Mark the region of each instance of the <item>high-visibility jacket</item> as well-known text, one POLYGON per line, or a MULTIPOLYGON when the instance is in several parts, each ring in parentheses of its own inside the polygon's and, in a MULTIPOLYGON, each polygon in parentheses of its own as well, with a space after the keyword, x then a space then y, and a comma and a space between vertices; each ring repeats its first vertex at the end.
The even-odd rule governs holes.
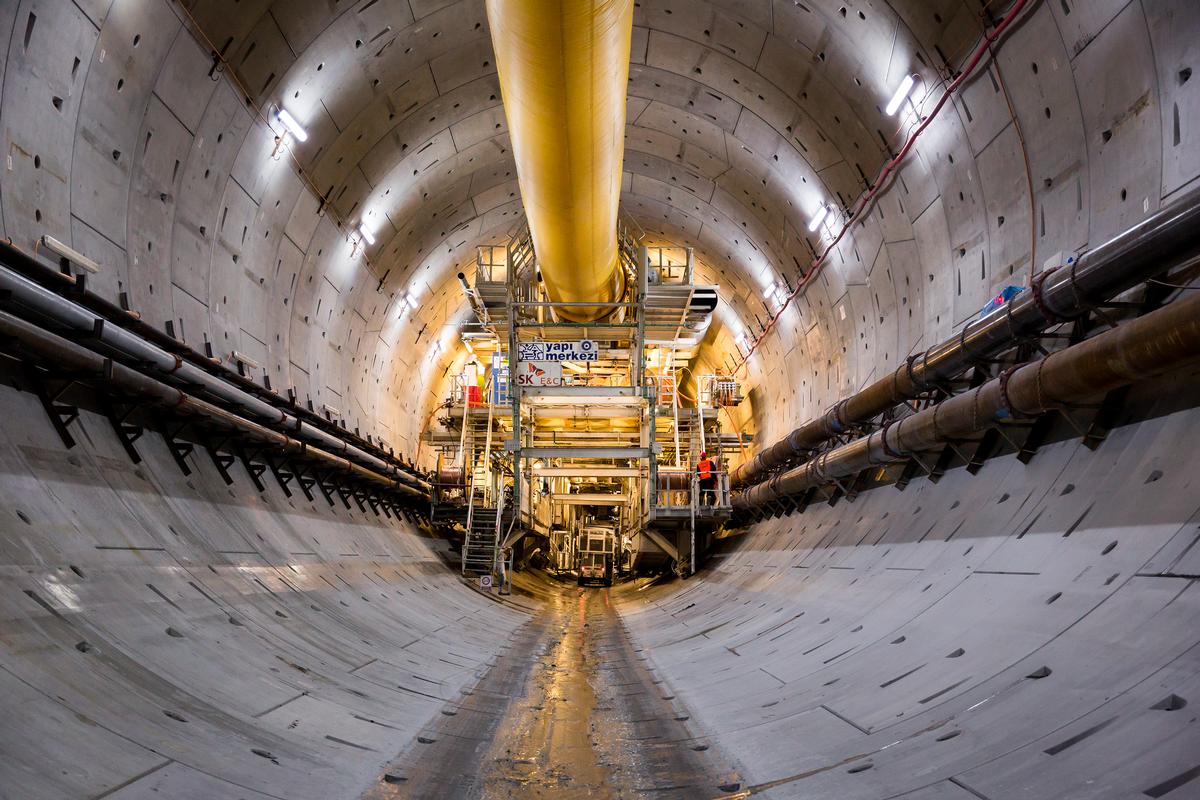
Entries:
POLYGON ((700 480, 706 480, 712 477, 714 466, 713 462, 709 459, 703 459, 698 462, 698 467, 697 467, 700 480))

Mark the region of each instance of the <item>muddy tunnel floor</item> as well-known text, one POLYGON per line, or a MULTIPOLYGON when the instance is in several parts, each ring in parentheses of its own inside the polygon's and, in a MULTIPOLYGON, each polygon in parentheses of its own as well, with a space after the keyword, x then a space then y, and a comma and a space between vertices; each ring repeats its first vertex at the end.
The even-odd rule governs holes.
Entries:
POLYGON ((465 688, 460 702, 447 705, 385 772, 363 798, 476 798, 483 800, 518 798, 713 798, 740 790, 740 781, 725 758, 692 728, 689 713, 647 667, 645 655, 634 646, 614 605, 613 590, 538 582, 533 588, 541 606, 530 622, 518 630, 473 687, 465 688))

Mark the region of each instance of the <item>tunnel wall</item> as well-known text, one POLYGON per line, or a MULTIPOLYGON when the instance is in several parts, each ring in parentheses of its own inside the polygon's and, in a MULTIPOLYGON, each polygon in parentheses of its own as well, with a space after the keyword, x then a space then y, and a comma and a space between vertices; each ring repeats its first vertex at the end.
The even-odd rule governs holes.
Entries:
MULTIPOLYGON (((481 3, 163 0, 25 0, 1 4, 0 232, 28 250, 47 232, 102 263, 91 286, 227 360, 235 349, 261 362, 277 388, 291 387, 410 456, 435 398, 430 389, 454 353, 452 322, 465 308, 453 273, 521 217, 481 3), (300 100, 312 136, 278 159, 262 112, 300 100), (372 209, 380 242, 363 255, 348 232, 372 209)), ((1096 455, 1069 444, 1050 446, 1028 468, 1000 458, 975 479, 959 473, 760 525, 710 573, 629 617, 666 677, 756 781, 790 777, 865 752, 871 757, 819 772, 814 783, 854 796, 929 778, 923 796, 966 797, 950 777, 991 797, 1039 793, 1025 773, 1087 796, 1067 775, 1154 774, 1196 749, 1175 712, 1149 710, 1167 694, 1194 695, 1194 582, 1136 573, 1197 574, 1187 528, 1192 415, 1183 413, 1121 429, 1096 455)), ((224 486, 201 457, 185 480, 154 435, 143 440, 144 466, 132 467, 100 419, 84 415, 80 447, 64 452, 33 398, 3 390, 2 538, 5 724, 2 786, 28 782, 37 797, 91 796, 131 780, 127 794, 205 780, 208 796, 332 796, 334 776, 366 781, 386 757, 377 737, 409 738, 521 622, 433 568, 433 554, 402 525, 224 486)), ((747 422, 764 439, 779 435, 956 328, 1007 282, 1018 283, 1057 250, 1093 246, 1134 223, 1195 180, 1200 163, 1195 65, 1200 6, 1187 0, 1041 1, 997 49, 1000 69, 981 72, 944 111, 867 218, 749 362, 747 422), (1033 206, 1026 186, 1021 136, 1029 156, 1033 206)), ((819 197, 849 203, 895 144, 881 106, 904 71, 917 70, 931 87, 979 38, 974 6, 964 2, 718 2, 647 0, 636 11, 623 206, 650 234, 693 245, 744 326, 770 314, 763 286, 797 274, 823 242, 805 227, 819 197)), ((734 328, 714 331, 713 364, 733 350, 734 328)))
MULTIPOLYGON (((952 469, 936 483, 917 477, 902 491, 887 485, 830 506, 817 500, 803 512, 758 523, 695 578, 623 607, 623 617, 668 692, 690 707, 711 741, 740 761, 745 786, 760 788, 764 797, 995 799, 1194 796, 1200 737, 1195 724, 1200 671, 1198 524, 1196 427, 1200 414, 1152 401, 1148 420, 1117 429, 1095 453, 1072 439, 1043 448, 1027 466, 1011 455, 989 461, 978 475, 952 469)), ((1162 397, 1195 390, 1195 371, 1150 390, 1162 397)))
MULTIPOLYGON (((262 363, 275 386, 337 409, 349 425, 380 436, 410 457, 441 393, 443 372, 460 352, 453 326, 467 311, 454 274, 472 265, 475 244, 495 240, 522 218, 482 2, 218 2, 23 0, 0 9, 5 62, 1 119, 6 164, 0 194, 0 232, 30 250, 43 232, 73 244, 105 265, 93 284, 161 325, 171 320, 177 335, 228 360, 235 349, 262 363), (311 136, 278 152, 266 120, 281 103, 300 115, 311 136), (364 220, 376 231, 377 245, 361 247, 353 231, 364 220)), ((744 411, 749 429, 772 439, 956 329, 1007 283, 1019 284, 1055 252, 1094 246, 1157 209, 1198 175, 1200 99, 1192 73, 1200 8, 1186 0, 1088 2, 1036 2, 932 124, 877 204, 835 251, 817 281, 786 312, 744 372, 751 398, 744 411)), ((896 120, 880 110, 903 73, 922 75, 921 92, 932 94, 979 40, 978 9, 963 0, 911 3, 690 2, 684 15, 668 0, 646 0, 635 12, 622 206, 651 237, 697 246, 705 271, 741 322, 714 330, 704 363, 726 364, 740 328, 752 336, 774 309, 763 289, 796 277, 829 238, 806 228, 819 200, 847 207, 902 139, 896 120)))
POLYGON ((0 798, 19 800, 82 798, 326 798, 356 796, 377 781, 386 766, 460 690, 472 686, 526 615, 465 587, 408 523, 318 499, 286 498, 275 485, 260 495, 237 464, 227 487, 200 449, 186 459, 193 473, 185 477, 156 433, 137 440, 143 462, 132 465, 105 419, 87 413, 71 428, 80 446, 64 449, 33 396, 0 386, 0 415, 23 423, 0 427, 0 706, 0 798))

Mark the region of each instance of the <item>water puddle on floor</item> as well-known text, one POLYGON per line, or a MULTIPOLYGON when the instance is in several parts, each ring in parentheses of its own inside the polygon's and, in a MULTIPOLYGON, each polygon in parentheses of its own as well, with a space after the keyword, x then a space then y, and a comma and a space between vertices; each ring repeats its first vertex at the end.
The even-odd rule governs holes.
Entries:
POLYGON ((738 781, 719 756, 685 726, 688 715, 670 703, 630 641, 607 589, 583 589, 557 584, 543 591, 544 609, 515 635, 510 645, 467 696, 454 717, 443 717, 425 737, 433 742, 410 746, 366 798, 475 798, 489 800, 599 798, 717 798, 738 781))

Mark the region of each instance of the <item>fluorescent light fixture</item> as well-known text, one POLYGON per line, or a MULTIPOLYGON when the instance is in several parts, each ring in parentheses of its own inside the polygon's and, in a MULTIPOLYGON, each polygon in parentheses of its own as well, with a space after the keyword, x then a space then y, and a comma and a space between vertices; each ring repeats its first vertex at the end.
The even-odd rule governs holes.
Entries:
POLYGON ((42 245, 56 254, 86 271, 94 274, 100 272, 100 265, 90 258, 48 235, 44 235, 41 240, 42 245))
POLYGON ((298 122, 286 109, 279 108, 276 115, 281 124, 287 129, 297 141, 302 142, 307 141, 308 135, 304 128, 298 122))
POLYGON ((828 214, 828 207, 826 204, 822 204, 811 220, 808 227, 809 232, 814 232, 818 230, 828 214))
POLYGON ((894 115, 911 91, 914 85, 914 77, 910 74, 905 76, 885 109, 886 114, 890 116, 894 115))
POLYGON ((376 238, 372 232, 368 228, 364 221, 358 228, 358 230, 362 237, 368 245, 374 245, 376 242, 376 238))
POLYGON ((261 368, 261 364, 254 359, 235 349, 230 353, 233 360, 241 363, 248 367, 255 368, 261 368))

